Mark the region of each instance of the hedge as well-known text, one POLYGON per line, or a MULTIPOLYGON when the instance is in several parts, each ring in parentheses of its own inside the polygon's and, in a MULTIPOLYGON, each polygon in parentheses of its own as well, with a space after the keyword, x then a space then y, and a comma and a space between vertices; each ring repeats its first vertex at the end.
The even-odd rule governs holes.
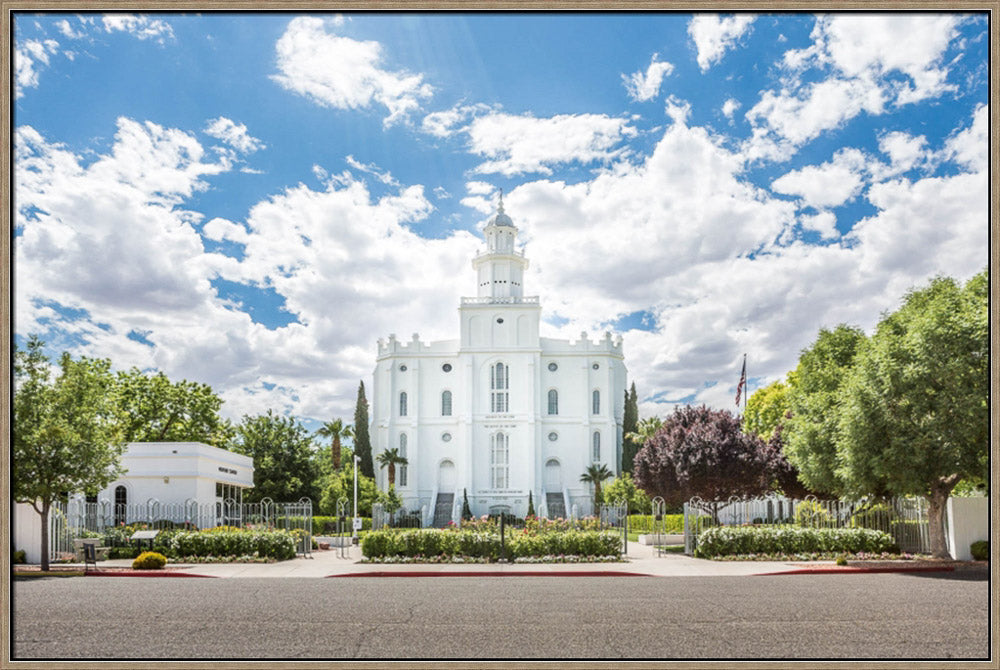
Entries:
POLYGON ((695 556, 706 558, 729 555, 764 554, 787 554, 821 552, 843 552, 850 553, 865 552, 878 553, 890 551, 894 544, 893 538, 884 532, 861 528, 807 528, 788 526, 720 526, 707 529, 698 536, 695 556))
MULTIPOLYGON (((338 518, 337 516, 314 516, 312 518, 312 534, 315 536, 330 536, 336 533, 338 518)), ((370 517, 358 517, 362 519, 362 530, 370 530, 372 525, 372 521, 370 517)), ((348 514, 345 525, 345 530, 348 534, 352 533, 352 517, 348 514)))
POLYGON ((223 530, 198 532, 184 531, 177 532, 172 539, 171 546, 174 556, 180 557, 191 556, 256 556, 287 560, 296 556, 296 540, 294 535, 288 531, 280 530, 253 531, 249 530, 223 530))
MULTIPOLYGON (((656 525, 655 517, 652 515, 629 515, 629 530, 638 533, 648 534, 653 533, 656 525)), ((683 533, 683 514, 665 514, 662 519, 663 529, 664 533, 672 534, 683 533)))
MULTIPOLYGON (((462 556, 495 560, 501 557, 500 535, 489 532, 425 529, 421 530, 383 530, 368 532, 361 540, 362 554, 367 558, 381 558, 391 556, 462 556)), ((512 558, 553 555, 572 555, 594 557, 620 554, 620 536, 615 532, 570 530, 559 533, 537 533, 514 531, 507 535, 505 544, 507 556, 512 558)))

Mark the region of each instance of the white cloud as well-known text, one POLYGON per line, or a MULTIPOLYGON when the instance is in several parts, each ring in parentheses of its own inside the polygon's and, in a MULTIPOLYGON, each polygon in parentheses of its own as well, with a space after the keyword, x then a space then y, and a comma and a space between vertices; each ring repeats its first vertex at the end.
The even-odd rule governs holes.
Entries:
POLYGON ((64 19, 56 23, 56 25, 60 32, 69 39, 81 39, 86 36, 86 32, 75 30, 68 20, 64 19))
POLYGON ((15 148, 17 214, 15 315, 19 333, 42 332, 57 340, 63 331, 79 335, 85 344, 69 344, 74 353, 112 357, 117 366, 157 367, 172 377, 207 382, 227 400, 226 416, 285 408, 300 416, 325 417, 332 413, 351 414, 358 381, 370 375, 376 336, 420 331, 425 339, 453 338, 457 323, 454 310, 463 289, 475 285, 469 262, 480 242, 466 231, 430 241, 412 233, 407 224, 426 218, 433 209, 420 186, 395 187, 385 197, 373 198, 363 182, 344 174, 329 177, 318 191, 300 184, 256 203, 244 222, 213 218, 198 231, 201 215, 183 208, 183 202, 207 186, 206 179, 228 166, 207 161, 207 153, 190 133, 120 118, 114 143, 107 153, 86 159, 50 142, 31 127, 18 127, 15 148), (270 331, 228 300, 223 300, 210 283, 214 277, 276 292, 297 322, 270 331), (205 251, 203 240, 235 242, 243 248, 239 259, 205 251), (60 317, 57 305, 88 312, 86 317, 60 317), (155 344, 152 348, 126 338, 135 329, 155 344), (264 381, 278 386, 267 392, 264 381))
POLYGON ((650 64, 645 72, 640 71, 627 75, 623 74, 622 78, 629 95, 633 100, 642 101, 647 101, 657 97, 663 79, 673 72, 674 66, 669 62, 657 60, 659 54, 653 54, 650 64))
POLYGON ((364 173, 371 174, 384 184, 398 186, 399 182, 394 178, 390 172, 383 170, 373 163, 366 164, 359 161, 349 154, 345 159, 349 166, 364 173))
POLYGON ((119 31, 128 33, 141 40, 152 39, 162 44, 168 39, 175 38, 171 25, 160 19, 151 19, 145 15, 121 14, 105 14, 102 18, 103 27, 107 33, 119 31))
POLYGON ((266 147, 260 140, 249 135, 247 128, 244 124, 238 124, 223 116, 209 121, 204 133, 221 140, 244 155, 266 147))
POLYGON ((15 97, 20 99, 24 94, 24 89, 38 87, 40 71, 50 63, 49 55, 58 52, 59 43, 54 40, 26 40, 15 48, 14 58, 15 72, 14 76, 15 82, 15 97))
POLYGON ((985 105, 980 105, 974 113, 974 118, 972 123, 968 128, 957 133, 949 139, 942 153, 945 160, 952 160, 970 171, 981 173, 986 172, 988 168, 988 155, 987 151, 989 136, 989 108, 985 105))
POLYGON ((330 24, 316 17, 297 17, 291 21, 276 45, 278 73, 271 78, 288 90, 306 97, 320 105, 337 109, 368 109, 375 103, 384 106, 389 113, 384 122, 388 127, 419 108, 421 100, 432 96, 432 87, 423 81, 423 75, 382 69, 383 53, 382 45, 374 41, 359 41, 337 35, 328 30, 330 24))
POLYGON ((450 137, 458 133, 468 131, 468 122, 476 116, 488 113, 496 109, 482 103, 471 105, 459 104, 450 109, 431 113, 425 116, 422 122, 422 131, 441 138, 450 137))
POLYGON ((864 177, 868 161, 863 153, 855 149, 842 149, 836 153, 831 161, 817 166, 808 166, 789 172, 773 181, 770 188, 775 192, 790 195, 798 196, 804 206, 822 209, 840 206, 860 194, 865 182, 864 177))
POLYGON ((836 217, 832 212, 826 211, 821 211, 814 215, 804 214, 800 216, 800 222, 804 229, 811 230, 819 233, 823 239, 833 239, 839 235, 836 225, 836 217))
POLYGON ((787 74, 780 90, 767 90, 746 115, 755 129, 744 150, 750 160, 786 160, 802 145, 825 132, 839 127, 862 113, 881 115, 888 109, 936 97, 957 88, 947 82, 948 70, 943 63, 945 51, 958 34, 957 29, 964 19, 961 15, 943 13, 927 14, 844 14, 818 16, 810 37, 814 41, 808 48, 786 51, 780 64, 787 74), (825 79, 804 83, 804 74, 818 72, 826 75, 825 79))
POLYGON ((545 118, 496 113, 474 118, 468 128, 469 148, 471 152, 488 159, 474 169, 478 173, 500 173, 507 176, 532 172, 551 174, 553 166, 575 162, 585 164, 597 161, 608 161, 622 155, 624 149, 619 146, 626 138, 634 136, 636 132, 625 119, 596 114, 561 115, 545 118))
POLYGON ((735 112, 741 107, 741 103, 734 98, 728 98, 723 105, 722 110, 723 115, 732 122, 735 112))
POLYGON ((485 196, 493 193, 495 189, 495 186, 487 182, 481 181, 470 181, 465 183, 467 192, 473 195, 481 195, 485 196))
POLYGON ((715 14, 696 14, 691 20, 688 27, 688 33, 695 42, 697 53, 697 62, 703 72, 708 70, 711 65, 721 60, 725 52, 733 47, 737 41, 750 27, 756 17, 748 14, 739 14, 725 17, 715 14))

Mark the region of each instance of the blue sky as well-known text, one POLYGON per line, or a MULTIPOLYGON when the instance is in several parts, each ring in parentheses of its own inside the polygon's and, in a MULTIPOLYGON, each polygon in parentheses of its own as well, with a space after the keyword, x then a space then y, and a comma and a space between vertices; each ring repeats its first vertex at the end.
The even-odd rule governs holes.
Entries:
POLYGON ((868 329, 911 288, 940 273, 964 279, 986 266, 988 255, 988 25, 984 14, 876 14, 488 13, 344 14, 15 14, 15 332, 41 334, 55 353, 64 349, 210 384, 223 396, 228 417, 274 409, 312 421, 351 416, 358 380, 370 381, 378 337, 454 339, 459 298, 475 292, 470 260, 480 245, 478 230, 494 209, 500 188, 531 263, 525 291, 542 296, 544 335, 572 339, 620 331, 644 417, 687 401, 731 408, 744 351, 752 389, 784 376, 821 327, 847 322, 868 329))

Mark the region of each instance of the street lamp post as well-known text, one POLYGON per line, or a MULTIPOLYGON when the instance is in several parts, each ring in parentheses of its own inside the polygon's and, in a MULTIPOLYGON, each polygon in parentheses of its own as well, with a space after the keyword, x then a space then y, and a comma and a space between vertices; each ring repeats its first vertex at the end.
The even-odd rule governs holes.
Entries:
POLYGON ((361 459, 359 455, 354 455, 354 476, 353 480, 354 488, 354 502, 352 526, 352 544, 357 542, 357 524, 358 516, 357 512, 358 504, 358 466, 361 459))

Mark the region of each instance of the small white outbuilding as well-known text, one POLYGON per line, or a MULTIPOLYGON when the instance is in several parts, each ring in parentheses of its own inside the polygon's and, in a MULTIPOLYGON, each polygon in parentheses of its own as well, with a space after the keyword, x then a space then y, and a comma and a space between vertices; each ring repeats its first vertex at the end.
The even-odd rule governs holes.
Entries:
POLYGON ((195 501, 199 504, 219 503, 231 499, 241 503, 244 489, 253 487, 254 464, 251 457, 198 442, 134 442, 128 444, 120 462, 126 472, 97 494, 91 501, 116 505, 138 505, 154 499, 162 504, 182 504, 188 501, 195 501))

